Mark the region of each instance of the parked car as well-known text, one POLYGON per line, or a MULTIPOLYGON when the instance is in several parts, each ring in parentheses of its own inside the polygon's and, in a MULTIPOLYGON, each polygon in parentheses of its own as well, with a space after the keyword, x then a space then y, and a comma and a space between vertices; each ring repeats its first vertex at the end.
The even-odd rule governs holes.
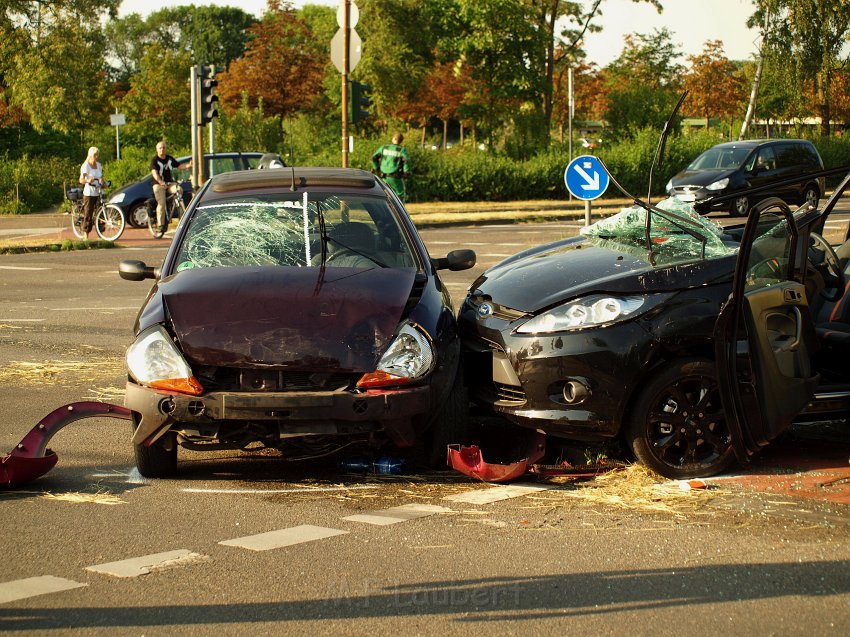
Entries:
POLYGON ((666 185, 666 192, 684 201, 698 204, 721 195, 738 194, 734 198, 711 205, 712 209, 727 208, 732 215, 745 216, 752 205, 765 198, 775 196, 791 204, 809 204, 816 207, 825 190, 824 178, 799 179, 817 171, 823 170, 823 163, 816 149, 808 140, 781 140, 752 140, 719 144, 702 153, 682 171, 675 175, 666 185), (774 189, 762 191, 758 196, 748 195, 745 190, 768 185, 777 185, 774 189), (793 177, 798 179, 794 184, 782 184, 793 177))
POLYGON ((724 228, 673 197, 648 210, 636 206, 584 229, 583 235, 526 250, 485 271, 471 286, 458 315, 469 391, 474 402, 520 426, 562 438, 583 441, 625 440, 638 460, 660 474, 674 479, 709 476, 727 469, 737 457, 743 461, 783 431, 793 419, 814 420, 850 414, 850 297, 843 298, 850 254, 850 232, 836 252, 820 235, 828 216, 850 179, 850 173, 821 210, 805 205, 794 212, 778 197, 758 203, 746 225, 724 228), (728 301, 734 283, 735 299, 728 301))
MULTIPOLYGON (((130 226, 139 227, 147 227, 148 201, 153 197, 152 176, 150 174, 113 192, 108 202, 121 208, 130 226)), ((259 168, 261 158, 267 157, 267 163, 274 159, 284 165, 279 155, 269 155, 258 152, 217 153, 205 155, 205 175, 212 176, 227 172, 259 168)), ((190 180, 191 172, 191 155, 177 158, 180 167, 177 176, 183 190, 184 201, 188 205, 194 189, 190 180)))
POLYGON ((433 462, 445 463, 446 447, 463 427, 469 403, 459 376, 459 340, 450 298, 438 270, 465 270, 475 265, 474 251, 454 250, 445 257, 432 260, 400 200, 381 180, 364 170, 325 168, 288 168, 219 174, 204 185, 187 210, 161 266, 152 268, 139 261, 121 261, 119 275, 128 280, 153 279, 154 284, 138 315, 134 329, 135 340, 126 352, 129 372, 125 401, 135 420, 133 441, 138 469, 144 476, 165 476, 176 471, 178 445, 194 450, 243 448, 254 444, 279 449, 288 459, 325 456, 354 443, 420 445, 433 462))

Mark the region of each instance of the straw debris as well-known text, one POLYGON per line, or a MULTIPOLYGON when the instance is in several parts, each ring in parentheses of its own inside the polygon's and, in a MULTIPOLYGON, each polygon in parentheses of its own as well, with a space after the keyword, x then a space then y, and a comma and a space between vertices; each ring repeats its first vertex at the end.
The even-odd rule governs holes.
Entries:
POLYGON ((45 384, 52 384, 73 385, 82 382, 92 382, 125 373, 125 366, 123 358, 113 358, 105 357, 84 361, 51 360, 42 362, 18 361, 11 361, 0 369, 0 383, 8 383, 36 385, 45 384))

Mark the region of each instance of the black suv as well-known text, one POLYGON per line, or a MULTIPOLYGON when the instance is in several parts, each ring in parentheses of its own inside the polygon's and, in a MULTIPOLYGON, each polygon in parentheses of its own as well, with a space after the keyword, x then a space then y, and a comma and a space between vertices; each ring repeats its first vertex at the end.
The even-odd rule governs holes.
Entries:
MULTIPOLYGON (((120 188, 111 195, 109 202, 121 208, 129 224, 135 227, 146 227, 148 214, 147 201, 153 197, 152 177, 149 173, 144 178, 120 188)), ((259 152, 228 152, 224 153, 204 154, 205 173, 208 177, 228 172, 261 168, 260 159, 269 155, 259 152)), ((193 190, 190 179, 191 173, 191 156, 177 158, 179 165, 177 179, 181 184, 187 206, 192 196, 193 190)), ((281 163, 280 157, 275 155, 281 163)))
MULTIPOLYGON (((766 186, 818 171, 823 169, 823 163, 813 144, 807 140, 786 139, 782 140, 753 140, 723 143, 715 146, 699 155, 687 168, 674 176, 666 185, 667 194, 696 205, 700 208, 699 203, 721 195, 726 195, 752 188, 766 186)), ((825 187, 824 179, 813 178, 762 192, 757 197, 742 195, 731 200, 709 206, 713 209, 727 207, 731 215, 744 216, 754 204, 763 199, 774 196, 793 204, 808 203, 816 207, 825 187)))

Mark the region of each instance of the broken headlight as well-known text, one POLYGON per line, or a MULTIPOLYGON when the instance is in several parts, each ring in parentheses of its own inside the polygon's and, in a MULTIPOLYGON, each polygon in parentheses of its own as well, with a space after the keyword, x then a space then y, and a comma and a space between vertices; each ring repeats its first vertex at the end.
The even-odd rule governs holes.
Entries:
POLYGON ((392 342, 379 361, 375 371, 363 375, 356 385, 360 388, 371 388, 395 385, 411 382, 427 375, 433 369, 434 357, 433 348, 429 339, 418 327, 410 323, 405 323, 397 332, 392 342))
POLYGON ((162 326, 156 325, 142 332, 133 344, 128 348, 126 357, 129 373, 138 383, 152 387, 186 394, 199 395, 204 389, 193 375, 190 367, 162 326))
POLYGON ((554 308, 531 319, 517 328, 517 332, 530 334, 559 332, 611 324, 633 317, 638 313, 645 312, 668 298, 671 294, 657 294, 645 296, 621 296, 591 295, 554 308))

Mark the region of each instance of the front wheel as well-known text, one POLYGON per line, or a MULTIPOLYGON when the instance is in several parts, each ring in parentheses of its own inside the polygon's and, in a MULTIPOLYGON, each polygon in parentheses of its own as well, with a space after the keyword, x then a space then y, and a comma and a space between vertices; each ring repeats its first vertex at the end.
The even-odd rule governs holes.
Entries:
POLYGON ((138 228, 143 228, 147 226, 148 218, 148 207, 146 201, 133 207, 129 212, 127 221, 132 226, 138 228))
POLYGON ((107 205, 100 209, 95 220, 95 228, 99 237, 103 240, 112 242, 116 240, 122 235, 126 224, 123 212, 116 205, 107 205))
POLYGON ((820 194, 818 188, 814 186, 808 186, 805 191, 803 197, 804 203, 816 209, 820 198, 820 194))
POLYGON ((627 428, 628 441, 637 459, 658 474, 673 479, 682 479, 711 476, 726 470, 735 460, 728 425, 721 401, 715 366, 711 361, 700 359, 684 359, 673 363, 652 378, 640 395, 631 412, 627 428))
POLYGON ((730 206, 730 211, 733 216, 741 217, 746 216, 749 209, 749 202, 747 197, 743 196, 742 197, 738 197, 733 200, 730 206))
MULTIPOLYGON (((177 470, 177 446, 176 435, 172 432, 168 432, 150 446, 133 444, 136 465, 141 475, 148 478, 162 478, 174 475, 177 470)), ((137 425, 134 418, 134 430, 137 425)))

